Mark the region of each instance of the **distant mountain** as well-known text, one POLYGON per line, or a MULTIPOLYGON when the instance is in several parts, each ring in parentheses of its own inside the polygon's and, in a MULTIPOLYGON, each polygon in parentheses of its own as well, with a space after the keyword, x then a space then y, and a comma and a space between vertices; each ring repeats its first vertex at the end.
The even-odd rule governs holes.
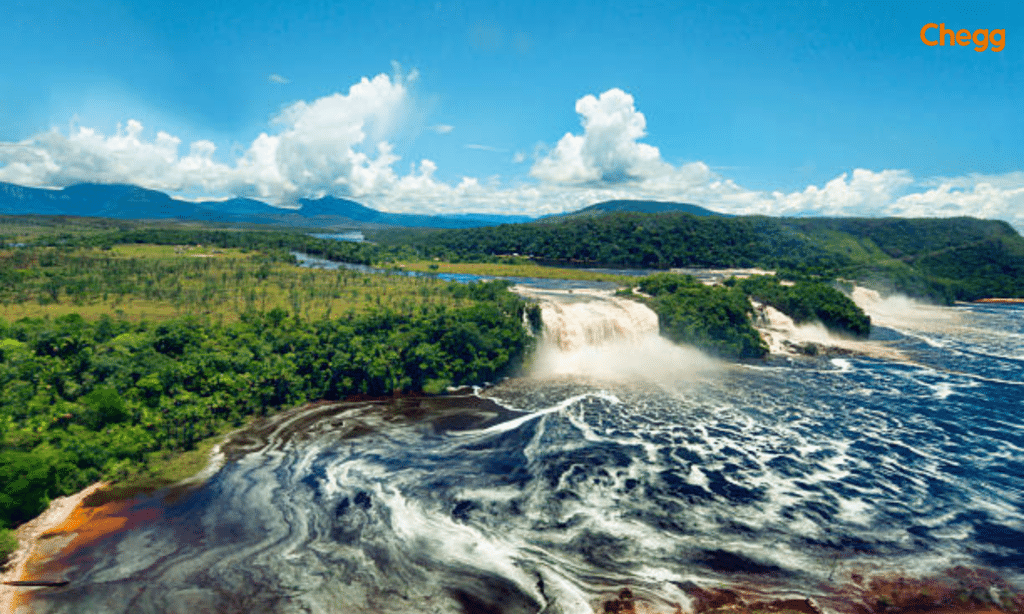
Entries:
POLYGON ((354 201, 329 196, 314 200, 299 199, 300 209, 276 207, 255 199, 239 198, 193 202, 174 198, 162 192, 130 185, 82 183, 57 190, 26 187, 0 182, 0 214, 16 215, 27 214, 60 215, 125 219, 172 219, 235 223, 262 223, 298 226, 343 226, 364 227, 391 226, 395 227, 464 228, 530 221, 528 216, 504 216, 483 214, 427 215, 389 213, 372 209, 354 201))
POLYGON ((24 187, 0 182, 0 213, 12 215, 39 214, 113 218, 120 219, 186 219, 208 221, 259 221, 286 211, 252 199, 233 199, 222 201, 210 201, 192 202, 173 198, 164 193, 135 186, 118 184, 78 184, 57 190, 24 187))
MULTIPOLYGON (((0 182, 0 214, 18 215, 23 214, 61 215, 123 219, 172 219, 230 223, 255 223, 289 225, 293 226, 374 228, 378 227, 459 229, 531 222, 536 218, 522 215, 499 215, 476 213, 433 215, 383 212, 348 199, 330 196, 314 199, 298 199, 298 209, 278 207, 251 198, 238 198, 192 202, 172 197, 162 192, 131 185, 82 183, 56 190, 26 187, 0 182)), ((637 200, 615 200, 595 204, 573 212, 542 218, 548 220, 591 217, 618 212, 664 213, 669 212, 683 212, 698 216, 723 216, 721 214, 693 204, 637 200)))
POLYGON ((595 204, 573 212, 550 216, 545 219, 593 216, 616 212, 662 213, 673 212, 680 212, 698 216, 722 216, 726 215, 696 205, 683 203, 641 200, 612 200, 595 204))
POLYGON ((350 200, 329 196, 314 200, 298 199, 301 208, 298 212, 305 217, 326 219, 341 218, 361 223, 386 226, 444 228, 452 229, 485 226, 532 221, 533 217, 477 214, 431 215, 392 213, 379 211, 350 200))
POLYGON ((302 198, 298 200, 300 214, 305 217, 316 217, 321 216, 340 217, 359 222, 376 223, 384 213, 351 200, 329 196, 326 196, 315 200, 302 198))

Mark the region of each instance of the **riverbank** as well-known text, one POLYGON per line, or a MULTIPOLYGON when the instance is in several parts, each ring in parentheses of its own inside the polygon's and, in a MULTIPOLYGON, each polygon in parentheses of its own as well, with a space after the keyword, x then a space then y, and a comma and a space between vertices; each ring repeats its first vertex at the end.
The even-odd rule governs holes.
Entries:
POLYGON ((412 271, 431 274, 456 274, 489 277, 562 279, 579 281, 610 282, 626 285, 631 285, 637 276, 626 274, 617 274, 612 268, 598 271, 582 268, 567 268, 541 265, 531 261, 492 263, 457 263, 423 260, 415 261, 407 260, 394 263, 388 266, 404 271, 412 271))
POLYGON ((13 586, 6 583, 26 580, 26 572, 33 561, 40 557, 46 557, 39 547, 41 537, 64 524, 70 516, 82 507, 84 500, 110 485, 105 482, 98 482, 75 494, 53 500, 47 510, 32 520, 17 528, 16 533, 19 544, 18 548, 11 556, 6 567, 0 575, 0 614, 15 613, 20 603, 19 596, 33 589, 13 586))
POLYGON ((117 482, 97 482, 77 493, 55 499, 42 514, 17 528, 18 548, 10 557, 0 576, 0 614, 15 614, 24 604, 22 599, 40 586, 14 585, 8 583, 45 583, 63 581, 62 572, 47 565, 52 561, 111 533, 129 528, 131 524, 153 520, 152 516, 125 513, 131 508, 131 501, 137 496, 174 485, 185 486, 205 480, 222 467, 224 456, 219 447, 227 435, 219 434, 198 444, 195 450, 175 453, 165 451, 152 454, 146 467, 117 482))

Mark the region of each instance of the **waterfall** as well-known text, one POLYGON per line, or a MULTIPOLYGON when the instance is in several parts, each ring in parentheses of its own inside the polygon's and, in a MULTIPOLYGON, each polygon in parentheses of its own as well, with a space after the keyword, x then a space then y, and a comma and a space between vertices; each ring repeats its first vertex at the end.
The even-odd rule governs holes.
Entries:
POLYGON ((573 351, 589 346, 598 346, 623 342, 637 344, 647 337, 658 334, 659 327, 657 315, 647 307, 635 301, 608 296, 604 297, 568 295, 569 299, 542 301, 541 306, 545 340, 563 351, 573 351))
POLYGON ((618 297, 607 291, 549 291, 519 286, 513 289, 523 296, 539 302, 543 324, 543 334, 529 374, 534 377, 565 376, 569 375, 611 380, 632 379, 665 382, 686 379, 716 367, 717 363, 694 348, 676 345, 660 336, 658 316, 647 306, 637 301, 618 297))

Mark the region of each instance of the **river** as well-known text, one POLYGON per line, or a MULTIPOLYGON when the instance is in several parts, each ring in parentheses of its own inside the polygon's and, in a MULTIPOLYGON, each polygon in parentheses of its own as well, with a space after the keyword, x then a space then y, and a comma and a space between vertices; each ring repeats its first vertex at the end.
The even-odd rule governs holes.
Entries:
POLYGON ((202 485, 127 502, 122 513, 130 528, 98 537, 55 558, 48 569, 68 585, 33 591, 31 612, 424 612, 589 613, 626 587, 650 613, 691 609, 694 586, 742 587, 768 595, 813 596, 826 610, 837 587, 883 571, 925 576, 959 564, 993 570, 1019 584, 1024 572, 1024 309, 1014 305, 964 305, 942 308, 868 298, 866 305, 879 325, 872 344, 890 353, 778 358, 761 363, 727 365, 657 337, 657 319, 643 307, 598 291, 582 294, 535 288, 548 332, 526 374, 489 388, 439 397, 324 404, 291 410, 236 436, 225 448, 225 464, 202 485))

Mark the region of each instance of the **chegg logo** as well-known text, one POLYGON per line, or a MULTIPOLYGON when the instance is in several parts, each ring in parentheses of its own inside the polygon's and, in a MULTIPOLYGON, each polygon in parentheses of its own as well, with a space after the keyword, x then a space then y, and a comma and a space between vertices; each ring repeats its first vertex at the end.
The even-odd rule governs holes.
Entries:
POLYGON ((990 30, 986 29, 979 29, 972 32, 966 29, 962 29, 956 32, 952 29, 947 29, 944 24, 928 23, 920 30, 920 37, 926 46, 944 46, 947 39, 950 45, 968 46, 974 43, 976 52, 983 52, 991 46, 993 52, 1001 52, 1005 45, 1005 29, 990 30))

